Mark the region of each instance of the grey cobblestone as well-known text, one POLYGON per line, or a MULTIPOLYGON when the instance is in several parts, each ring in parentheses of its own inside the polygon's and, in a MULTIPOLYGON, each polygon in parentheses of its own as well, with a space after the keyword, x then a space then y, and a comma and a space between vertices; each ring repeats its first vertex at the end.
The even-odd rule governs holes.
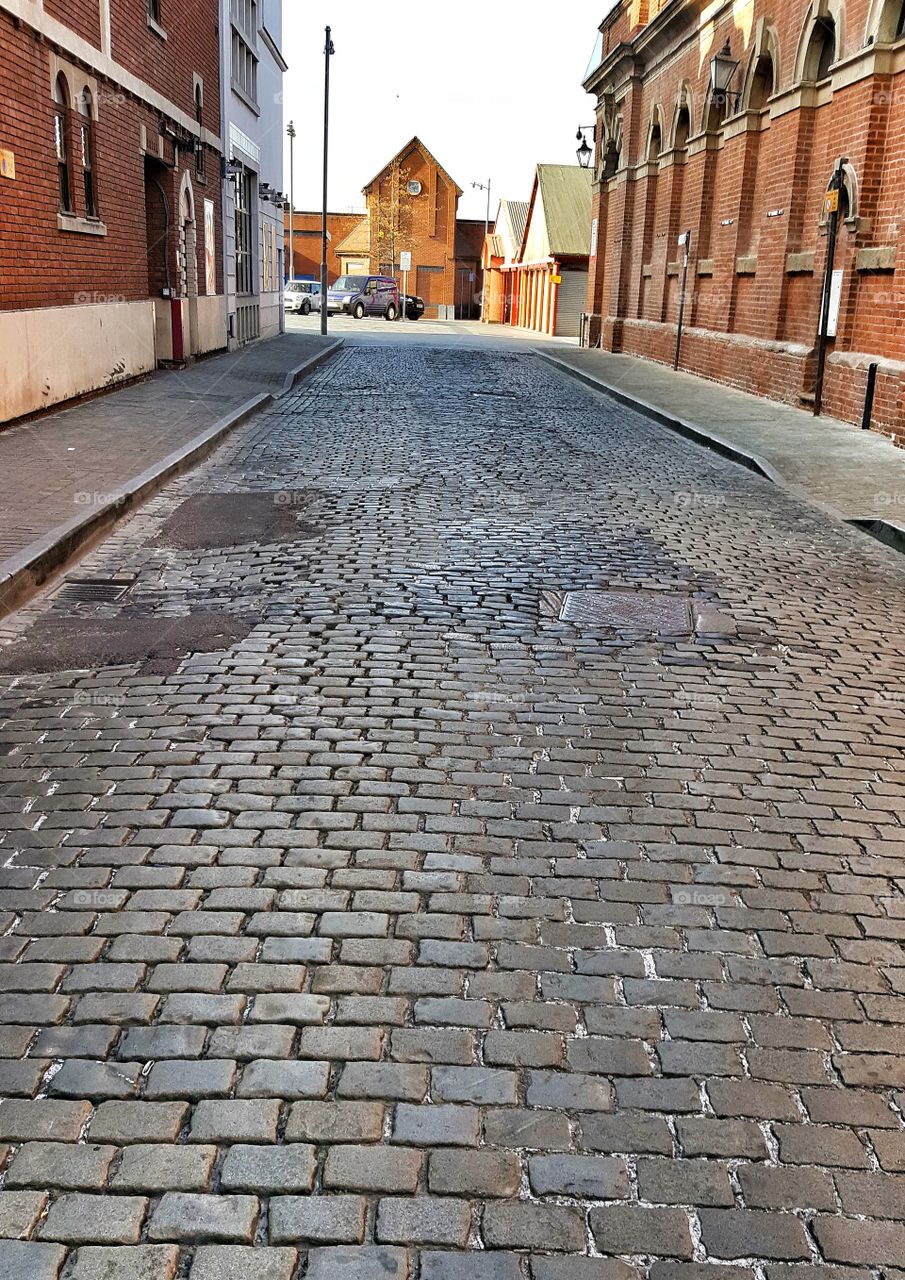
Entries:
MULTIPOLYGON (((209 463, 175 481, 85 557, 85 572, 136 576, 123 602, 78 608, 92 623, 127 617, 153 633, 199 610, 247 613, 255 622, 247 638, 152 675, 138 663, 0 677, 4 785, 0 835, 0 1274, 22 1280, 393 1280, 870 1280, 901 1280, 905 997, 901 731, 902 566, 891 552, 717 457, 704 454, 514 352, 376 343, 354 347, 261 418, 249 421, 209 463), (304 492, 304 539, 199 551, 167 544, 164 521, 194 495, 283 492, 304 492), (733 634, 639 632, 611 617, 595 628, 559 618, 564 590, 638 591, 732 617, 733 634), (402 406, 375 430, 348 390, 361 380, 402 406)), ((0 668, 20 640, 74 619, 48 591, 3 625, 0 668)))

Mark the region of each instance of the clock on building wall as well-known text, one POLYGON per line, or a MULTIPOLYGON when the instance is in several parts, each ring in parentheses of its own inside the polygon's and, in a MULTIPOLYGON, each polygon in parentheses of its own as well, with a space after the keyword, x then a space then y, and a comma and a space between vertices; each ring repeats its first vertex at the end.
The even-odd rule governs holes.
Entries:
POLYGON ((417 180, 410 180, 407 184, 407 191, 411 196, 416 197, 422 193, 423 187, 421 182, 417 180))

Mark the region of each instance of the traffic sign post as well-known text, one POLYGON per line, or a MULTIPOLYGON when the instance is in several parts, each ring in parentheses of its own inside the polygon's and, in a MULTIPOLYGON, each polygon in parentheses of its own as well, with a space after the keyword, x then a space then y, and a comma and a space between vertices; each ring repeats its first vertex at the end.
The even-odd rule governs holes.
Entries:
POLYGON ((400 267, 403 277, 403 294, 401 302, 401 317, 404 322, 407 318, 406 314, 407 296, 407 277, 409 272, 412 268, 412 255, 410 251, 400 251, 400 267))

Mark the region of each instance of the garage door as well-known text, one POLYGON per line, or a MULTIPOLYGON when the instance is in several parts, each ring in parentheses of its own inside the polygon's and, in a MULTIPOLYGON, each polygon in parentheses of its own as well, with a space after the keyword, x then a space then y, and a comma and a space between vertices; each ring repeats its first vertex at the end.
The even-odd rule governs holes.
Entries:
POLYGON ((588 282, 588 271, 561 270, 562 283, 559 287, 555 336, 579 337, 581 314, 586 310, 588 282))

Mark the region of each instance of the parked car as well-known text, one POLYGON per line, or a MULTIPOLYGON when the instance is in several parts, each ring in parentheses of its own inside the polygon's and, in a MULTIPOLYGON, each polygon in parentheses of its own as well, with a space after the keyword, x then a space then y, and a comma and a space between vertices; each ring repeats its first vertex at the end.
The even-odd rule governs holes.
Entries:
POLYGON ((405 302, 405 315, 408 320, 418 320, 423 316, 425 309, 425 304, 422 298, 414 295, 406 295, 405 302))
POLYGON ((284 288, 284 308, 287 312, 301 314, 307 316, 314 310, 320 310, 321 304, 321 285, 319 281, 288 281, 284 288))
POLYGON ((381 315, 388 320, 395 320, 399 314, 400 300, 398 285, 394 279, 387 277, 360 275, 348 275, 340 277, 328 291, 327 302, 328 313, 343 313, 361 319, 368 315, 381 315))

